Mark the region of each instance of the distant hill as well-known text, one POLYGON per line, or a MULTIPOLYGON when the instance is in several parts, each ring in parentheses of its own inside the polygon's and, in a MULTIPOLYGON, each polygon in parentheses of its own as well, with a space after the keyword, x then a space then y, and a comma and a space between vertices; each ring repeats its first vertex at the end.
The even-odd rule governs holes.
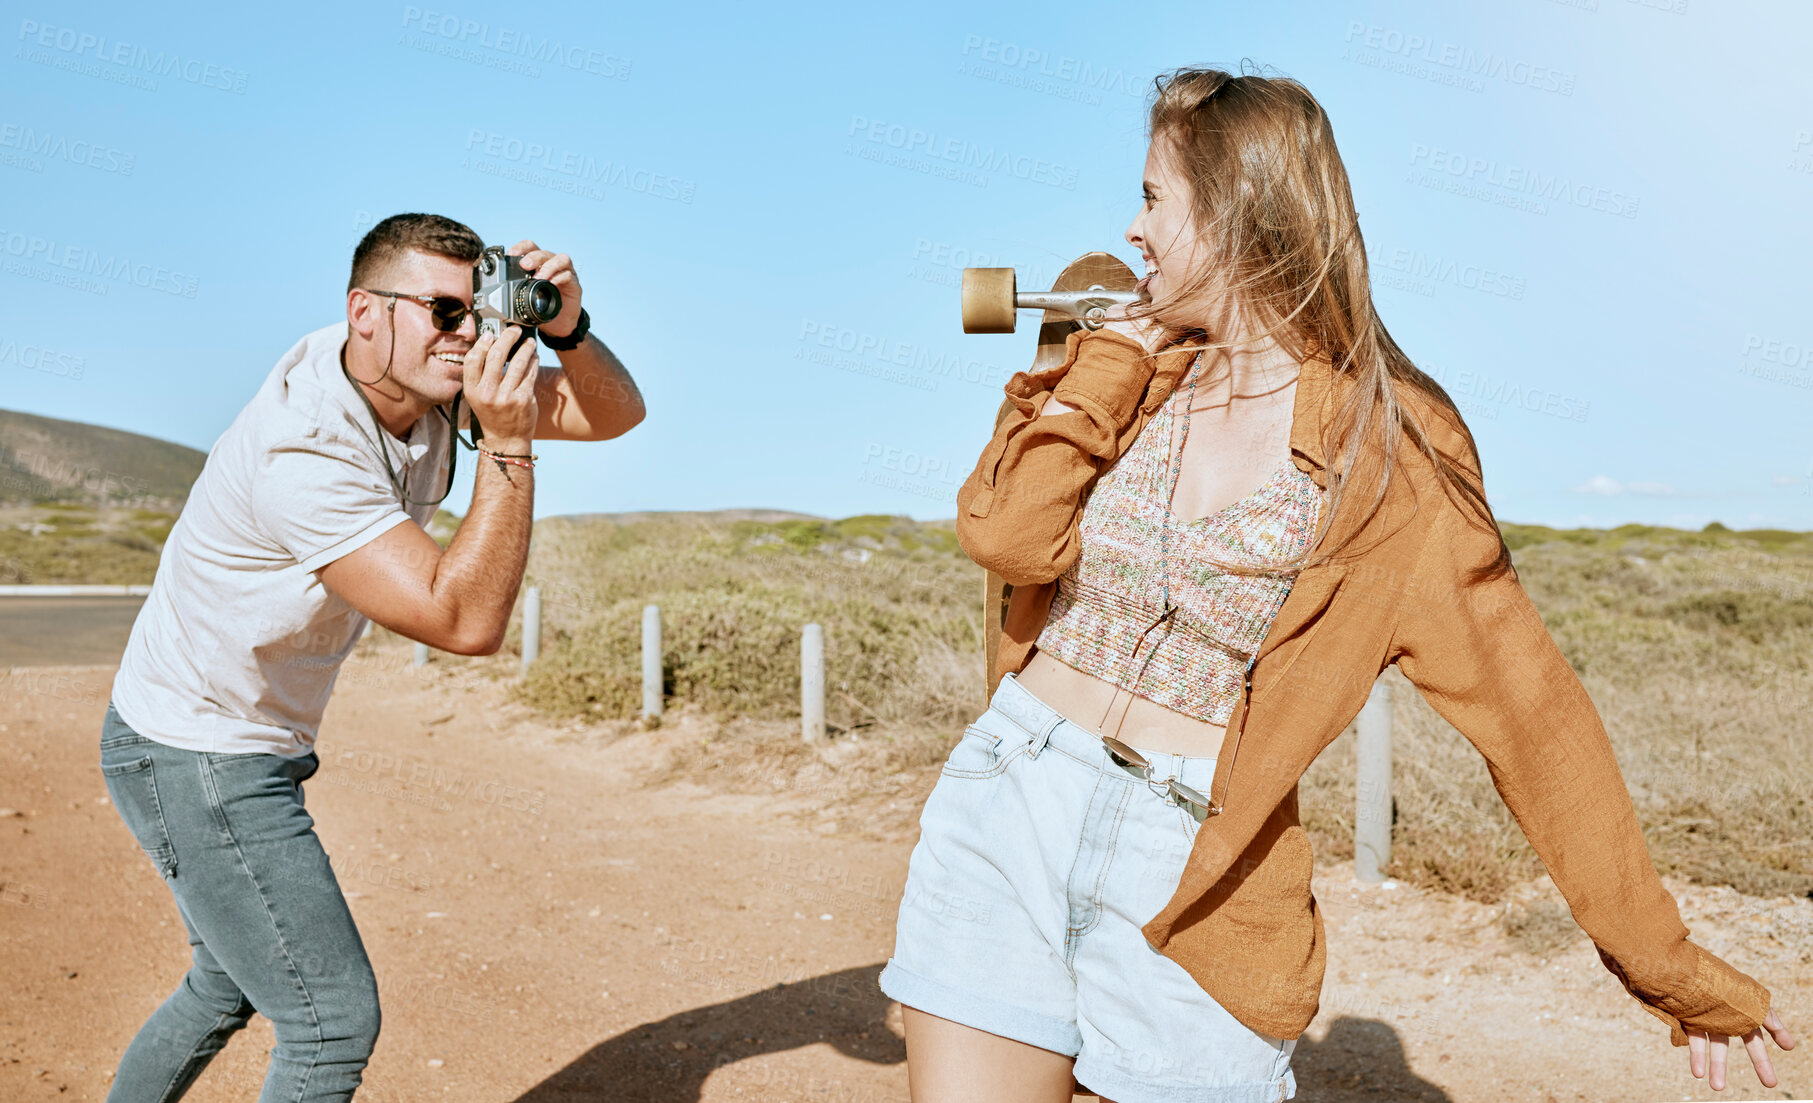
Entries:
POLYGON ((202 469, 207 454, 182 445, 116 429, 10 411, 0 410, 0 502, 38 502, 51 501, 97 503, 154 500, 178 502, 185 498, 202 469))

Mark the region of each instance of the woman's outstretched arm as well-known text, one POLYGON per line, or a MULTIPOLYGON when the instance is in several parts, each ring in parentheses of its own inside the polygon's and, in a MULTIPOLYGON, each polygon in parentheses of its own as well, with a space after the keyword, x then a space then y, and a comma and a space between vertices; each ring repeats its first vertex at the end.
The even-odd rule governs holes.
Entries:
MULTIPOLYGON (((1675 901, 1660 882, 1602 720, 1574 671, 1550 635, 1513 570, 1485 580, 1470 577, 1471 568, 1493 561, 1498 538, 1452 503, 1436 500, 1422 506, 1441 510, 1406 585, 1391 646, 1391 658, 1436 710, 1484 755, 1496 789, 1536 851, 1602 961, 1646 1010, 1670 1026, 1672 1045, 1687 1046, 1689 1032, 1741 1036, 1757 1029, 1770 1013, 1770 993, 1762 984, 1690 941, 1675 901)), ((1480 487, 1478 465, 1469 457, 1461 458, 1469 477, 1480 487)))

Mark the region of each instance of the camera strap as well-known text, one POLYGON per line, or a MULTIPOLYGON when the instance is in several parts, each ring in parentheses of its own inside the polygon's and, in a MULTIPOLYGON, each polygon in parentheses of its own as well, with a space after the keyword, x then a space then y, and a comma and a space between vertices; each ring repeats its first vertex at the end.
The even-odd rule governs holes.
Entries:
POLYGON ((368 411, 376 436, 374 441, 391 484, 401 500, 406 504, 429 504, 438 506, 451 492, 457 468, 458 445, 471 450, 477 450, 477 441, 482 440, 482 428, 474 417, 471 430, 473 442, 469 443, 461 436, 458 427, 459 406, 464 392, 455 395, 450 407, 437 405, 433 408, 448 424, 451 439, 448 446, 449 462, 446 486, 442 494, 436 499, 412 499, 406 492, 403 480, 399 479, 383 438, 387 434, 381 423, 369 398, 342 361, 342 371, 368 411))

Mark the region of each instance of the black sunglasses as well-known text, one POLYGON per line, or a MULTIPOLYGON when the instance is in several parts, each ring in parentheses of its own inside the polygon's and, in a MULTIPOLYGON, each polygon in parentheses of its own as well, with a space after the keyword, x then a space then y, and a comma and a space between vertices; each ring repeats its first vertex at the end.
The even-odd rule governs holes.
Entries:
POLYGON ((426 306, 429 310, 432 324, 437 331, 449 333, 457 332, 461 327, 467 315, 476 312, 477 308, 455 297, 422 295, 372 289, 360 289, 372 294, 413 301, 426 306))

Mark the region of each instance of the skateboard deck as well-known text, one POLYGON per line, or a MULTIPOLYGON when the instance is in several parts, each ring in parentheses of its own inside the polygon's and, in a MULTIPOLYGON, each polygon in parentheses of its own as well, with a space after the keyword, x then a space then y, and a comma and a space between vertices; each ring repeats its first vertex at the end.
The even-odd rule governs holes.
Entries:
MULTIPOLYGON (((1123 261, 1106 252, 1091 252, 1078 258, 1060 272, 1053 284, 1052 291, 1079 291, 1097 288, 1112 291, 1134 291, 1138 279, 1123 261)), ((984 598, 984 642, 986 661, 985 700, 991 698, 1001 676, 996 664, 999 644, 1012 587, 992 570, 985 577, 984 598)), ((1044 312, 1030 369, 1034 372, 1056 366, 1063 361, 1069 336, 1084 326, 1083 322, 1061 311, 1048 310, 1044 312)), ((1011 402, 1004 399, 994 421, 997 428, 1013 408, 1011 402)))

